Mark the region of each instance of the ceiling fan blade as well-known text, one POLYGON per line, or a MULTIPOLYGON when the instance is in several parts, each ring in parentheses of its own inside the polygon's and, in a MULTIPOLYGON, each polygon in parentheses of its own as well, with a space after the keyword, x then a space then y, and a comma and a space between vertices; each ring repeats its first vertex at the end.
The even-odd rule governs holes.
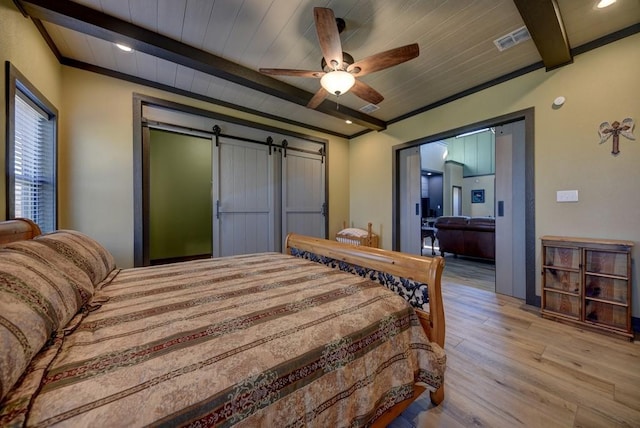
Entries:
POLYGON ((349 66, 347 70, 357 77, 385 69, 390 67, 410 60, 419 56, 419 47, 417 43, 408 45, 375 54, 354 63, 349 66))
POLYGON ((378 104, 384 100, 384 98, 381 94, 365 83, 358 80, 356 80, 355 84, 350 90, 353 94, 366 101, 372 104, 378 104))
POLYGON ((298 77, 321 78, 326 73, 322 71, 301 70, 291 69, 269 68, 260 68, 258 72, 265 74, 270 75, 291 76, 298 77))
POLYGON ((320 88, 311 99, 308 103, 307 106, 309 108, 314 109, 319 106, 322 102, 329 94, 323 87, 320 87, 320 88))
POLYGON ((314 10, 314 16, 317 34, 324 59, 329 67, 334 68, 342 66, 343 58, 341 43, 334 13, 331 9, 315 7, 314 10))

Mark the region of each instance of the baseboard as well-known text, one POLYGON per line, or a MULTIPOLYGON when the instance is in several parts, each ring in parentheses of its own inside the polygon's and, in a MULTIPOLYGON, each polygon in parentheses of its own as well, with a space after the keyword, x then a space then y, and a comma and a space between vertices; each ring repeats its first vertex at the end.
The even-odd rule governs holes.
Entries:
POLYGON ((210 254, 199 254, 201 255, 196 255, 176 257, 171 258, 159 259, 150 260, 150 265, 159 265, 166 264, 196 260, 210 258, 213 256, 210 254))

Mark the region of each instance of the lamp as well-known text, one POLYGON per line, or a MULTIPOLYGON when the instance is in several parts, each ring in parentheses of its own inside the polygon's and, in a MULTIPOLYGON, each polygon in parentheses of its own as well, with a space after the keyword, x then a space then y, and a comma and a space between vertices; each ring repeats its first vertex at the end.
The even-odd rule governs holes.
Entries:
POLYGON ((340 70, 336 70, 327 73, 320 79, 321 86, 328 92, 337 96, 339 96, 349 91, 356 81, 353 75, 345 71, 340 70))

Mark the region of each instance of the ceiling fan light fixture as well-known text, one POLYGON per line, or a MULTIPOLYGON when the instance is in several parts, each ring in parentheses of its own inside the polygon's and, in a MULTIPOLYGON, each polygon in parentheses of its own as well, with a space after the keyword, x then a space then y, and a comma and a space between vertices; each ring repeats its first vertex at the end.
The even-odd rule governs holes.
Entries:
POLYGON ((597 8, 601 9, 610 6, 617 1, 615 0, 600 0, 597 5, 597 8))
POLYGON ((349 91, 355 83, 355 79, 353 75, 345 71, 340 70, 336 70, 325 74, 320 81, 322 87, 329 93, 334 94, 338 96, 343 94, 349 91))

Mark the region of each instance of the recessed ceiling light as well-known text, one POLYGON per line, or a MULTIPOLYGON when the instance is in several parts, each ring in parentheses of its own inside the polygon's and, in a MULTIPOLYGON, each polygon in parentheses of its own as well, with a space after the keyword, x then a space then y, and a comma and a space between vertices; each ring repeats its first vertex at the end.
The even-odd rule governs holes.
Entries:
POLYGON ((598 4, 597 3, 597 8, 605 8, 611 5, 617 1, 615 0, 600 0, 598 4))
POLYGON ((352 121, 347 119, 346 121, 345 119, 345 123, 348 124, 352 124, 352 121))
POLYGON ((116 46, 123 51, 127 52, 131 52, 132 50, 132 48, 128 46, 118 43, 116 43, 116 46))

